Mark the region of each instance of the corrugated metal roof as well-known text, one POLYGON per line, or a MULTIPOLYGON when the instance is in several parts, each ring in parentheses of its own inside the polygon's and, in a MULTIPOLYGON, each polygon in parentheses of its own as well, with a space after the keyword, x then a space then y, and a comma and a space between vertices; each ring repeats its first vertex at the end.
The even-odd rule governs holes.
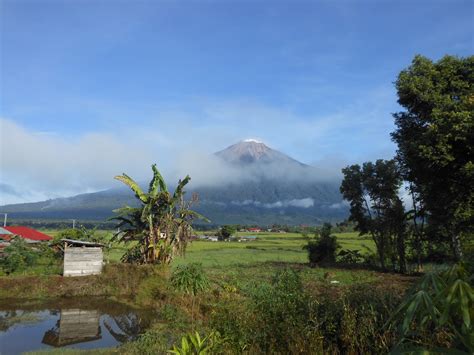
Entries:
POLYGON ((83 246, 98 247, 104 247, 104 245, 100 243, 90 242, 78 240, 66 239, 61 239, 62 242, 65 242, 70 244, 83 246))
POLYGON ((22 226, 15 226, 11 227, 9 226, 7 227, 2 227, 2 229, 6 230, 12 234, 17 235, 25 239, 28 239, 38 241, 45 241, 52 240, 53 238, 45 234, 31 228, 22 226))
POLYGON ((12 233, 11 232, 7 230, 2 227, 0 227, 0 235, 10 235, 14 234, 12 233))

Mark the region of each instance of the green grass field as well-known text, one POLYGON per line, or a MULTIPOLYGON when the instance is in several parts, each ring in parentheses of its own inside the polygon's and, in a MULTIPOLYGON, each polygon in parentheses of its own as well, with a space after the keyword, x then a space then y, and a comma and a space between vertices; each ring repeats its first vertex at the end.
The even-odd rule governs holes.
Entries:
MULTIPOLYGON (((191 243, 188 248, 185 256, 177 258, 173 264, 176 265, 193 262, 198 262, 202 263, 204 267, 215 267, 258 263, 267 262, 282 262, 303 263, 307 262, 307 253, 302 247, 306 245, 308 240, 298 233, 238 233, 238 236, 249 235, 256 235, 258 240, 242 242, 220 242, 204 241, 198 240, 191 243)), ((365 238, 359 237, 357 233, 343 233, 336 234, 338 241, 343 249, 357 249, 363 252, 367 252, 367 248, 373 250, 374 245, 372 240, 365 238)))
MULTIPOLYGON (((280 262, 303 263, 307 262, 307 253, 302 247, 307 244, 308 239, 297 233, 274 233, 264 232, 256 233, 238 232, 237 236, 246 236, 253 235, 258 238, 253 241, 239 242, 235 241, 229 242, 217 242, 198 240, 191 242, 188 246, 186 255, 178 258, 173 262, 173 266, 194 262, 202 263, 204 267, 216 267, 236 265, 242 265, 267 262, 280 262)), ((360 237, 357 232, 335 234, 342 249, 358 250, 362 253, 375 250, 373 241, 368 237, 360 237)), ((109 262, 118 262, 129 246, 123 244, 113 243, 106 253, 105 259, 109 262)), ((45 233, 54 237, 60 231, 56 230, 44 230, 45 233)), ((105 234, 109 239, 113 236, 111 231, 97 231, 96 233, 105 234)), ((204 231, 199 234, 206 234, 204 231)))

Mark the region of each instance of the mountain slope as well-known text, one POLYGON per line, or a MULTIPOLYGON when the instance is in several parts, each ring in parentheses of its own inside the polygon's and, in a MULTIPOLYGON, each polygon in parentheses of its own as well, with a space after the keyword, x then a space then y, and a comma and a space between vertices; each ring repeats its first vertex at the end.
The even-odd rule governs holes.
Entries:
MULTIPOLYGON (((200 196, 196 210, 211 219, 212 223, 219 224, 235 223, 268 225, 273 223, 284 224, 314 224, 329 220, 339 220, 347 217, 347 207, 342 203, 342 198, 339 192, 339 181, 319 181, 317 168, 302 163, 255 140, 245 140, 237 143, 214 154, 222 163, 221 169, 227 169, 239 174, 240 178, 231 182, 215 184, 208 186, 195 186, 191 183, 188 189, 188 196, 195 191, 200 196)), ((34 203, 1 206, 1 210, 9 214, 13 218, 25 218, 57 219, 68 218, 95 220, 104 220, 112 215, 112 210, 126 204, 133 206, 136 202, 132 192, 124 187, 92 193, 34 203)))

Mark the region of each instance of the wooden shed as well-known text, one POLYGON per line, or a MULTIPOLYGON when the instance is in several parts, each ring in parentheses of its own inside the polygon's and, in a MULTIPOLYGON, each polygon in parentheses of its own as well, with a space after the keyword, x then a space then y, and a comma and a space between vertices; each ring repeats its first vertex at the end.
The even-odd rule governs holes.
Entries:
POLYGON ((62 239, 64 247, 64 261, 63 276, 82 276, 100 274, 103 266, 103 244, 69 239, 62 239))

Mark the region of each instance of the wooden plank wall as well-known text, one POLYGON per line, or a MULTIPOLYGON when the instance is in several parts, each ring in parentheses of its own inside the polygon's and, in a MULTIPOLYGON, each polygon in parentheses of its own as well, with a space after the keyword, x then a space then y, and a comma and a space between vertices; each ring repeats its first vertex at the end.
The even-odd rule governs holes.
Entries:
POLYGON ((81 276, 99 274, 101 273, 103 264, 103 255, 102 248, 98 247, 66 247, 64 255, 64 267, 63 276, 81 276))

